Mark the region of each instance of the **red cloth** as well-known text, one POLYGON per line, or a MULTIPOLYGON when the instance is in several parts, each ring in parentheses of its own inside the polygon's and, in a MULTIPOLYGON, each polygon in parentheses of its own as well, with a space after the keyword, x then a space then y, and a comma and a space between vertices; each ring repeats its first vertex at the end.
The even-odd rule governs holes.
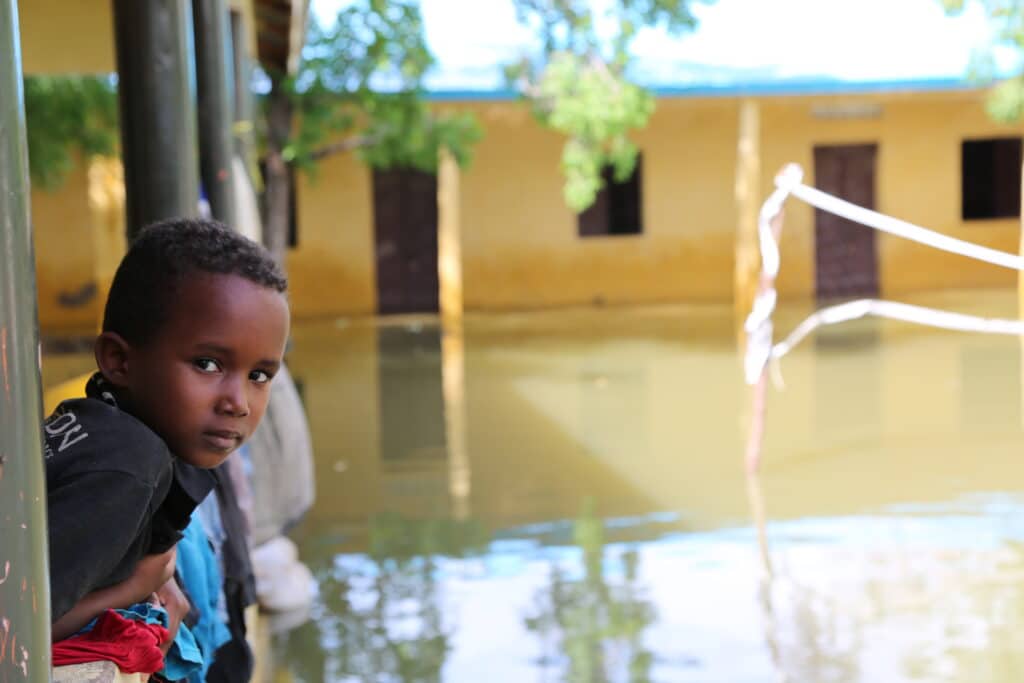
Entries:
POLYGON ((93 630, 52 644, 52 662, 54 667, 103 660, 113 661, 123 673, 155 673, 164 667, 164 657, 158 646, 170 639, 168 631, 163 626, 126 619, 112 610, 108 610, 99 617, 93 630))

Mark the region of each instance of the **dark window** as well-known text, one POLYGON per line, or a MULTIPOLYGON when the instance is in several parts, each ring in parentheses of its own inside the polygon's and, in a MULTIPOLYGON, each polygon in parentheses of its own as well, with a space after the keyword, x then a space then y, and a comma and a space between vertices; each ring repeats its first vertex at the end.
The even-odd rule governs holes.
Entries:
POLYGON ((618 235, 633 235, 642 233, 642 158, 639 154, 632 175, 623 182, 615 182, 613 168, 607 165, 602 173, 605 184, 590 207, 578 215, 578 233, 580 237, 618 235))
POLYGON ((962 216, 963 220, 1016 217, 1020 214, 1022 145, 1020 137, 963 141, 962 146, 962 216))

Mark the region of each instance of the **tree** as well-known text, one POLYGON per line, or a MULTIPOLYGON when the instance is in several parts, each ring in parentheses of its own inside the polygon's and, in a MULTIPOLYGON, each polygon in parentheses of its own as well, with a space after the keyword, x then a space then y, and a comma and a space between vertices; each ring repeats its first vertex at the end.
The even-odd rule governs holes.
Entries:
POLYGON ((514 0, 520 23, 540 31, 541 50, 507 67, 506 75, 512 85, 524 94, 541 123, 567 136, 562 156, 562 168, 565 175, 564 198, 569 207, 578 212, 590 206, 603 185, 602 169, 610 164, 617 180, 625 180, 633 172, 638 150, 629 137, 631 131, 645 126, 656 105, 652 94, 630 80, 629 68, 632 62, 629 50, 639 28, 660 26, 676 36, 696 26, 696 19, 690 10, 695 3, 710 0, 611 0, 605 4, 606 12, 599 15, 592 0, 514 0))
POLYGON ((103 76, 25 76, 24 91, 30 174, 34 184, 44 189, 53 189, 59 186, 73 166, 76 155, 86 158, 93 155, 111 155, 116 152, 118 140, 118 106, 116 88, 112 78, 103 76))
POLYGON ((434 62, 425 41, 418 0, 358 0, 341 10, 330 25, 311 19, 299 69, 294 76, 269 72, 270 90, 266 98, 265 211, 264 227, 268 249, 279 259, 283 256, 290 204, 290 166, 314 173, 318 162, 333 154, 354 151, 373 168, 409 167, 436 172, 439 147, 447 147, 461 166, 468 162, 471 146, 481 135, 477 122, 470 114, 436 114, 423 99, 422 78, 434 62))
MULTIPOLYGON (((976 55, 972 61, 972 71, 978 80, 988 82, 994 80, 995 72, 993 50, 1002 47, 1009 47, 1024 55, 1024 0, 979 0, 993 27, 993 42, 987 50, 976 55)), ((989 115, 997 121, 1014 122, 1024 118, 1024 72, 1019 72, 1011 77, 999 80, 991 89, 986 105, 989 115)), ((947 13, 953 15, 962 13, 968 3, 963 0, 940 0, 947 13)))

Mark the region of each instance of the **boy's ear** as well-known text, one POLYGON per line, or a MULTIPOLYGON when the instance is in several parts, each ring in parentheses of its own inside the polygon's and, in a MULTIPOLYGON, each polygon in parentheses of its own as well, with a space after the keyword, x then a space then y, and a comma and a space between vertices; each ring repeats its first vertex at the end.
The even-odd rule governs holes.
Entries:
POLYGON ((115 386, 122 387, 127 384, 128 374, 128 360, 131 351, 131 347, 118 333, 108 331, 102 333, 97 337, 94 347, 94 352, 97 365, 104 378, 115 386))

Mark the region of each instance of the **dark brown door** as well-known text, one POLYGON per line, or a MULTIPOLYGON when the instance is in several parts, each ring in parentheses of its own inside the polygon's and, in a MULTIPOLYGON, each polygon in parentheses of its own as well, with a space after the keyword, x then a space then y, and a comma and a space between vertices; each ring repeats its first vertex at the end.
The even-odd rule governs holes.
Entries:
POLYGON ((383 314, 418 312, 437 312, 439 307, 437 187, 436 175, 412 169, 374 170, 373 187, 377 277, 378 311, 383 314))
MULTIPOLYGON (((818 300, 844 299, 877 296, 879 292, 875 230, 816 208, 815 213, 816 292, 818 300)), ((874 209, 876 145, 821 146, 814 148, 815 180, 818 189, 864 207, 874 209)))

